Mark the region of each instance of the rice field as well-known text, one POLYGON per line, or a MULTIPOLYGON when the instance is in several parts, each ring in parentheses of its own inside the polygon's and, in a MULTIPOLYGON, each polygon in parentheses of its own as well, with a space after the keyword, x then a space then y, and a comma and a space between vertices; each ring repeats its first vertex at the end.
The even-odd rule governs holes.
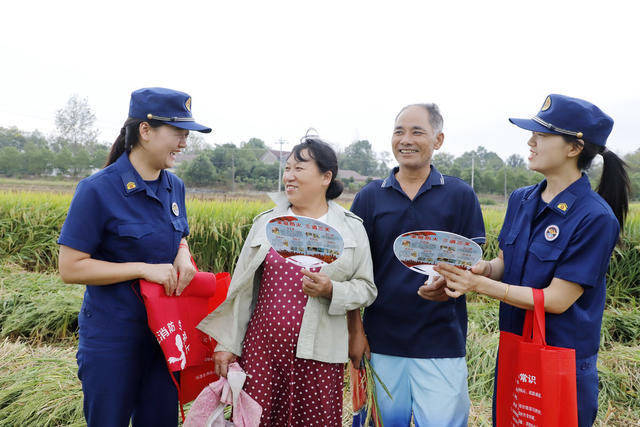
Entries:
MULTIPOLYGON (((56 240, 71 198, 70 194, 0 191, 0 426, 83 426, 81 388, 76 376, 77 315, 82 299, 83 287, 63 284, 56 274, 57 250, 56 240)), ((640 205, 633 205, 627 224, 627 232, 613 256, 610 269, 607 305, 603 322, 599 367, 600 377, 600 409, 596 426, 627 426, 640 425, 640 299, 640 205)), ((210 201, 191 199, 186 203, 191 231, 190 244, 200 268, 206 271, 231 271, 254 216, 272 205, 262 201, 210 201)), ((467 358, 469 370, 469 386, 472 402, 470 426, 490 426, 493 373, 498 340, 497 303, 485 297, 471 296, 469 300, 469 329, 467 358)), ((491 257, 497 253, 497 237, 504 214, 504 206, 483 206, 488 240, 484 256, 491 257)), ((345 388, 345 426, 350 418, 348 384, 345 388)))

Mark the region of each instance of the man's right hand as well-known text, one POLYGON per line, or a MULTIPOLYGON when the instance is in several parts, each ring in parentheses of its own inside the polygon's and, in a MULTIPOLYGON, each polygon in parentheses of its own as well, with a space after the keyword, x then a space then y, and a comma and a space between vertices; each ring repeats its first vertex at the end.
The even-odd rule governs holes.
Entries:
POLYGON ((425 282, 418 290, 418 295, 423 298, 429 300, 439 302, 443 302, 448 300, 449 296, 445 293, 446 281, 442 276, 437 276, 431 284, 427 285, 428 281, 425 282))
POLYGON ((228 370, 228 365, 229 365, 237 360, 237 356, 230 352, 224 351, 218 351, 214 353, 215 373, 219 376, 226 377, 228 370))
POLYGON ((360 369, 363 365, 362 359, 364 355, 367 359, 371 359, 370 350, 367 338, 363 331, 355 333, 349 333, 349 357, 352 363, 355 368, 360 369))

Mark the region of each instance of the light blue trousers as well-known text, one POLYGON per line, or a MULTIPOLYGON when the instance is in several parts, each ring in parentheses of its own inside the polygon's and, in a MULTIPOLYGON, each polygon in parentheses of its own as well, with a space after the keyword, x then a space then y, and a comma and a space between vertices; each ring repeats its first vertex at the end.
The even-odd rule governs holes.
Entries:
POLYGON ((413 413, 415 427, 450 427, 467 426, 470 403, 467 384, 467 368, 465 358, 435 358, 431 359, 409 358, 371 353, 371 364, 392 395, 392 400, 376 380, 376 390, 381 416, 385 427, 408 427, 413 413))

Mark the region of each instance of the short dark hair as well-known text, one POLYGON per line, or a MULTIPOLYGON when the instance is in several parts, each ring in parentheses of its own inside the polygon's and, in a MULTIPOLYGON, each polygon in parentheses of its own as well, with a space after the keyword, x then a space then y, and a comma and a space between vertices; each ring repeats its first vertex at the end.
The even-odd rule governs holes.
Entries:
POLYGON ((309 158, 302 158, 301 153, 306 149, 310 158, 314 159, 321 173, 329 171, 332 173, 331 181, 326 192, 326 199, 331 200, 336 198, 342 194, 344 186, 337 178, 338 170, 338 163, 336 154, 329 144, 316 136, 304 136, 300 143, 294 146, 289 157, 293 156, 295 160, 303 162, 309 160, 309 158))

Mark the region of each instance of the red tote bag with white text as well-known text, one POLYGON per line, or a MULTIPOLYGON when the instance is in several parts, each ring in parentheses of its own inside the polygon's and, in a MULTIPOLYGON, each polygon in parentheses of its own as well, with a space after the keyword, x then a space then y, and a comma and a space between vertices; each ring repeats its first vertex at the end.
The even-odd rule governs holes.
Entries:
POLYGON ((575 350, 566 348, 554 347, 546 345, 545 328, 544 295, 542 290, 533 289, 535 309, 526 313, 522 336, 504 331, 500 332, 498 364, 496 408, 496 426, 501 427, 513 426, 558 427, 570 427, 577 426, 577 404, 575 350))
POLYGON ((161 346, 170 372, 180 372, 180 384, 179 388, 180 402, 184 404, 194 399, 206 385, 218 379, 214 372, 213 353, 216 343, 211 337, 196 328, 200 321, 218 306, 226 297, 230 280, 230 273, 214 273, 198 272, 180 296, 166 296, 163 286, 140 279, 140 289, 147 312, 149 326, 161 346))

